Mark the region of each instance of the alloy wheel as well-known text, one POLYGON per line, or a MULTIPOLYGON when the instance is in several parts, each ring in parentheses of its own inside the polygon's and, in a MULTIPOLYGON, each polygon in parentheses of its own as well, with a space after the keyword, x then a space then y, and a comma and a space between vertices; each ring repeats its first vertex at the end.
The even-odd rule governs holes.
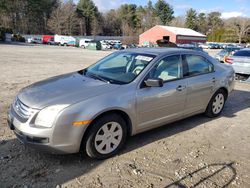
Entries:
POLYGON ((218 93, 214 99, 213 103, 212 104, 212 109, 214 114, 219 114, 223 108, 225 100, 224 95, 222 93, 218 93))

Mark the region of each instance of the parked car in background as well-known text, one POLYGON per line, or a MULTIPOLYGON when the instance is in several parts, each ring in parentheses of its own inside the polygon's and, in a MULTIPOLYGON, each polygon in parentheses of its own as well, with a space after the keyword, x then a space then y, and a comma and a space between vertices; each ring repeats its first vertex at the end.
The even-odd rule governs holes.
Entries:
POLYGON ((111 44, 107 41, 103 40, 100 41, 102 49, 103 50, 107 50, 112 48, 111 44))
POLYGON ((47 42, 48 45, 56 45, 55 40, 54 42, 54 37, 52 38, 50 38, 47 42))
POLYGON ((116 50, 123 50, 125 48, 121 45, 123 44, 117 43, 115 44, 114 44, 112 48, 116 50))
POLYGON ((209 49, 209 45, 205 43, 203 44, 199 44, 199 48, 200 47, 204 49, 209 49))
POLYGON ((51 78, 31 85, 21 90, 10 107, 7 118, 9 127, 13 130, 19 140, 28 145, 43 150, 52 151, 56 153, 74 153, 83 151, 92 158, 104 159, 115 155, 125 144, 126 139, 133 135, 200 113, 204 113, 209 117, 216 117, 220 115, 227 99, 234 86, 234 72, 232 67, 221 64, 213 58, 206 54, 198 51, 175 48, 134 48, 113 53, 87 68, 80 71, 51 78))
POLYGON ((139 47, 135 44, 131 43, 131 44, 126 45, 126 49, 134 48, 138 48, 139 47))
POLYGON ((236 74, 239 74, 242 78, 242 76, 246 78, 247 80, 250 75, 250 48, 244 48, 246 49, 242 49, 236 52, 232 55, 226 58, 225 61, 226 63, 231 65, 234 69, 236 74))
POLYGON ((236 48, 238 47, 234 44, 226 44, 224 48, 236 48))
POLYGON ((94 41, 91 39, 80 39, 79 43, 79 47, 84 48, 86 48, 91 41, 94 41))
POLYGON ((41 38, 33 37, 30 38, 26 41, 29 43, 38 44, 42 44, 43 43, 41 38))
POLYGON ((233 47, 235 48, 226 48, 222 50, 218 53, 217 53, 215 57, 219 62, 224 63, 225 63, 225 58, 231 55, 236 51, 240 50, 240 48, 233 47))
POLYGON ((214 43, 209 43, 208 45, 208 49, 220 49, 220 46, 218 44, 214 43))

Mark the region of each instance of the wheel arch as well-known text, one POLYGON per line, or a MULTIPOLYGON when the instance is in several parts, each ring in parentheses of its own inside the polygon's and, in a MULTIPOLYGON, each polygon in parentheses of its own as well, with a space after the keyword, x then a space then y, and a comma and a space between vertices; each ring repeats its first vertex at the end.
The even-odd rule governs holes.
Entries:
POLYGON ((82 138, 81 148, 80 146, 81 149, 82 147, 83 146, 85 142, 87 137, 85 136, 88 135, 91 129, 91 127, 96 121, 98 119, 106 115, 111 114, 117 114, 122 117, 125 121, 127 126, 127 136, 131 136, 132 134, 132 122, 128 114, 125 112, 119 109, 111 109, 113 110, 109 110, 101 113, 94 117, 92 121, 88 126, 84 132, 82 138))
POLYGON ((225 87, 220 87, 216 92, 221 89, 222 90, 225 92, 226 96, 225 96, 227 100, 228 96, 228 89, 225 87))

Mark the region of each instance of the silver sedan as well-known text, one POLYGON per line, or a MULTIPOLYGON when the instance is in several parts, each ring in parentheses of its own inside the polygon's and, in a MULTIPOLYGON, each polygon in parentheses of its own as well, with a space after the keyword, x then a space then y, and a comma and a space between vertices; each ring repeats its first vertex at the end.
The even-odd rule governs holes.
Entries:
POLYGON ((196 51, 182 49, 142 48, 116 52, 104 58, 88 68, 75 72, 51 78, 31 85, 21 90, 8 110, 8 124, 21 142, 40 149, 57 153, 75 153, 81 151, 86 152, 89 157, 102 159, 109 157, 117 153, 124 145, 128 137, 196 114, 203 113, 210 117, 219 116, 230 93, 234 86, 234 71, 232 67, 220 63, 205 53, 196 51))

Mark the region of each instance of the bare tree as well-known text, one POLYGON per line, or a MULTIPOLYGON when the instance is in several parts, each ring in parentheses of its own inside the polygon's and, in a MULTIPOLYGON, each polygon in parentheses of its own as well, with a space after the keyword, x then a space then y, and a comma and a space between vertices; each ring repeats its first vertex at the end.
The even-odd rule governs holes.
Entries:
POLYGON ((79 22, 76 13, 76 7, 73 2, 72 0, 71 0, 64 3, 61 3, 58 7, 54 9, 50 18, 48 21, 48 24, 49 28, 53 33, 60 34, 72 35, 78 32, 79 24, 78 25, 79 22))
POLYGON ((185 27, 185 17, 183 16, 177 16, 179 17, 175 17, 171 22, 170 26, 179 27, 185 27))
POLYGON ((235 18, 231 18, 225 21, 227 26, 233 31, 238 38, 238 42, 241 43, 244 38, 247 37, 248 32, 249 34, 250 28, 250 19, 248 18, 241 17, 237 17, 235 18))

